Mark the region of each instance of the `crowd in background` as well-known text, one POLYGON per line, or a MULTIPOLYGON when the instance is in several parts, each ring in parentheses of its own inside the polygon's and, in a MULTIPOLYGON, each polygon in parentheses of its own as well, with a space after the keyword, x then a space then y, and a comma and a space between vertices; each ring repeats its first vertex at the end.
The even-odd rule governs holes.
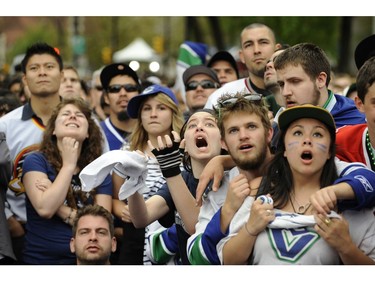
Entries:
POLYGON ((174 84, 183 83, 181 89, 165 83, 161 77, 153 76, 143 78, 126 63, 112 63, 94 71, 90 80, 83 80, 74 66, 66 65, 60 53, 47 43, 36 43, 28 48, 17 73, 0 81, 1 186, 0 216, 2 240, 0 244, 0 264, 65 264, 160 265, 221 264, 374 264, 375 258, 375 173, 375 131, 371 106, 375 78, 371 75, 375 62, 366 46, 375 46, 375 36, 370 36, 357 46, 355 58, 359 72, 356 77, 332 71, 324 51, 314 44, 302 43, 292 46, 278 43, 272 30, 264 24, 254 23, 241 30, 240 63, 227 51, 221 50, 209 57, 196 51, 195 62, 186 65, 174 84), (241 76, 239 72, 238 63, 246 65, 247 75, 241 76), (296 239, 296 243, 288 249, 287 239, 296 239))

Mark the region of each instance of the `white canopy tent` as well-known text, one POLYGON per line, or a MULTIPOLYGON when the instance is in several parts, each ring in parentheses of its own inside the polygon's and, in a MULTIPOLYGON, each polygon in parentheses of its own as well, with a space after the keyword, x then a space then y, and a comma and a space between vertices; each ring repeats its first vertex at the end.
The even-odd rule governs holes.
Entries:
POLYGON ((160 62, 160 57, 156 54, 155 50, 148 45, 142 38, 136 38, 134 41, 124 48, 118 51, 113 54, 113 62, 117 63, 122 62, 127 62, 135 60, 135 61, 144 62, 150 62, 155 61, 160 62))

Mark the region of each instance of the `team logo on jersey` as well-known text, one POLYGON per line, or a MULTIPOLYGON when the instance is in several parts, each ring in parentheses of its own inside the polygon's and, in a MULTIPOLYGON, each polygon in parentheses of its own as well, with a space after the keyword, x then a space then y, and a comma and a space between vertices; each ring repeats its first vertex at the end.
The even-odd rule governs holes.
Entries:
POLYGON ((309 230, 305 228, 293 229, 273 229, 267 228, 267 233, 271 243, 273 249, 277 258, 284 261, 292 263, 296 263, 320 238, 318 234, 309 230))
POLYGON ((25 189, 23 183, 21 182, 21 178, 23 169, 22 168, 25 157, 32 152, 33 152, 39 148, 39 145, 32 145, 27 147, 20 151, 14 161, 13 166, 12 180, 9 183, 8 188, 14 192, 16 196, 18 196, 25 193, 25 189))
POLYGON ((362 183, 362 184, 366 191, 367 192, 373 192, 374 189, 373 188, 369 181, 363 176, 361 175, 357 175, 353 177, 358 180, 362 183))

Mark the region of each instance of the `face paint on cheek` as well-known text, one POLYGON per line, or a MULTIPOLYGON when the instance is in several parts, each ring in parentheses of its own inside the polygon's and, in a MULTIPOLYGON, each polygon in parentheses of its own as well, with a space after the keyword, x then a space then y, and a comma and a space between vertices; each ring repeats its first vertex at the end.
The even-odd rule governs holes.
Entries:
POLYGON ((319 149, 323 152, 326 152, 328 148, 327 147, 327 146, 323 144, 318 143, 316 144, 319 149))
POLYGON ((287 145, 288 148, 291 148, 297 146, 297 144, 300 142, 297 141, 293 141, 295 142, 292 142, 288 144, 287 145))

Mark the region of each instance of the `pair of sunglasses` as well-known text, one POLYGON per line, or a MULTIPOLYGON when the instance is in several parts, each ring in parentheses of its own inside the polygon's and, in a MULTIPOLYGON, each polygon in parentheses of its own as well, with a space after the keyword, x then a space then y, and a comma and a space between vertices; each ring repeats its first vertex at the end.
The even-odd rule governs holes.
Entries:
MULTIPOLYGON (((259 105, 262 101, 262 94, 252 93, 250 94, 246 94, 242 96, 241 97, 251 102, 259 103, 259 105)), ((236 97, 232 97, 223 101, 218 101, 217 106, 219 108, 220 108, 235 104, 238 100, 240 98, 236 97)))
POLYGON ((137 85, 129 84, 125 84, 121 85, 119 84, 115 84, 113 85, 109 85, 107 89, 108 93, 118 93, 120 92, 122 88, 127 92, 134 92, 139 91, 139 87, 137 85))
POLYGON ((218 88, 219 85, 216 83, 210 80, 204 80, 200 82, 194 81, 192 81, 187 84, 185 88, 186 91, 195 90, 196 90, 199 85, 204 89, 211 89, 218 88))

